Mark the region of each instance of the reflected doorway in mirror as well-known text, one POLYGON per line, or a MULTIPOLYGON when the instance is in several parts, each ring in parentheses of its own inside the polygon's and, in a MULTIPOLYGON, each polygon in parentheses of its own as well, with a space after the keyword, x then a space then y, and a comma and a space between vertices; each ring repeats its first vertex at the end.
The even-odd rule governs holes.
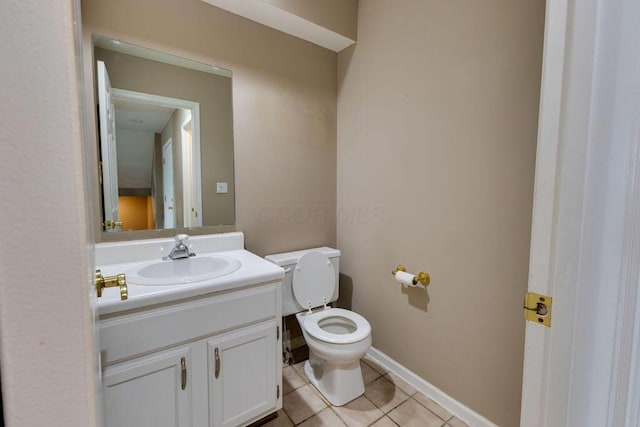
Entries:
MULTIPOLYGON (((200 164, 200 107, 197 102, 120 89, 112 87, 111 96, 114 104, 115 130, 117 153, 117 183, 119 196, 149 195, 151 199, 153 222, 157 228, 170 228, 196 226, 201 226, 202 222, 192 221, 191 216, 183 213, 193 211, 195 215, 203 209, 200 194, 201 183, 200 164), (189 132, 185 132, 183 127, 188 124, 189 132), (166 152, 168 142, 170 152, 166 152), (188 197, 184 197, 186 188, 188 197)), ((123 221, 123 231, 132 229, 123 221)))

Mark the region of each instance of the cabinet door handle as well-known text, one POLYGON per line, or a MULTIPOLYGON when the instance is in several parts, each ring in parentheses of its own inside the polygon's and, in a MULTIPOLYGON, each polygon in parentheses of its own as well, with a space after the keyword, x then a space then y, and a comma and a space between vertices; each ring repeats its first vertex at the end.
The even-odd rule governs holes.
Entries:
POLYGON ((214 375, 216 379, 219 377, 220 369, 220 364, 219 349, 217 348, 216 347, 214 351, 215 365, 215 370, 214 375))
POLYGON ((181 386, 182 390, 186 390, 187 380, 187 373, 186 362, 185 357, 181 357, 181 386))

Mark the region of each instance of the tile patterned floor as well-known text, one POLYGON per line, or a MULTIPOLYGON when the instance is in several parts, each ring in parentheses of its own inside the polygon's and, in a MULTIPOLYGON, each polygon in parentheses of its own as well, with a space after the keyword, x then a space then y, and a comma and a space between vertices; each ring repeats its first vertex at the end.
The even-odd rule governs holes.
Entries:
POLYGON ((358 427, 363 426, 388 427, 402 426, 439 427, 463 427, 467 425, 436 403, 394 374, 387 372, 372 359, 365 357, 361 363, 365 386, 365 394, 341 407, 334 407, 308 382, 303 371, 304 362, 283 368, 283 409, 277 412, 277 417, 263 424, 264 427, 282 427, 301 426, 305 427, 334 426, 358 427))

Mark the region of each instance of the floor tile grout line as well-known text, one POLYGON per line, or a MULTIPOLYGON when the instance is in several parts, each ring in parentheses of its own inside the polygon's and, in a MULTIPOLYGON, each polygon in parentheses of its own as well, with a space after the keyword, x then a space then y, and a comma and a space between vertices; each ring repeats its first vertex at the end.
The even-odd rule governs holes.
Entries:
POLYGON ((349 427, 349 425, 347 423, 340 415, 335 409, 335 408, 332 404, 329 408, 338 418, 345 426, 349 427))
MULTIPOLYGON (((306 382, 306 377, 303 377, 301 373, 294 367, 296 365, 289 365, 295 374, 300 378, 306 382)), ((305 362, 301 362, 299 363, 303 363, 305 362)))
POLYGON ((375 424, 379 421, 386 417, 387 419, 388 417, 390 421, 396 425, 398 425, 394 420, 389 417, 388 416, 387 414, 383 414, 383 415, 375 420, 371 423, 368 425, 371 426, 375 424))
POLYGON ((336 412, 333 405, 332 405, 321 409, 305 419, 296 424, 292 422, 293 426, 298 426, 303 423, 317 415, 327 409, 334 413, 338 418, 341 422, 342 421, 345 426, 349 426, 348 425, 344 419, 336 412))
MULTIPOLYGON (((342 417, 340 415, 335 409, 335 406, 331 405, 329 407, 338 417, 346 426, 350 427, 346 420, 342 417)), ((373 405, 373 407, 381 411, 382 413, 382 410, 370 400, 363 394, 363 395, 357 397, 363 397, 373 405)), ((380 419, 387 415, 384 413, 372 423, 367 425, 370 425, 376 422, 380 419)))
MULTIPOLYGON (((409 400, 410 399, 406 399, 395 406, 386 412, 385 411, 384 415, 388 415, 400 406, 409 400)), ((380 407, 379 409, 381 409, 380 407)))
POLYGON ((380 408, 373 402, 364 394, 360 395, 365 398, 368 401, 376 408, 385 415, 381 408, 380 408))
POLYGON ((393 423, 398 426, 400 426, 400 424, 393 419, 388 415, 386 415, 389 420, 393 423))
POLYGON ((334 406, 332 404, 330 407, 334 413, 338 416, 338 420, 339 418, 345 426, 350 427, 346 420, 336 411, 334 406))
MULTIPOLYGON (((297 424, 293 422, 293 420, 289 417, 290 420, 294 426, 298 426, 317 415, 321 412, 327 409, 332 409, 332 407, 330 406, 325 406, 325 407, 314 413, 308 417, 302 420, 298 423, 297 424)), ((334 412, 335 414, 335 411, 331 411, 334 412)), ((340 417, 339 418, 342 420, 340 417)))
POLYGON ((327 408, 324 408, 319 411, 314 413, 308 417, 302 420, 298 423, 293 423, 293 420, 291 420, 294 425, 294 426, 298 426, 310 419, 317 415, 318 413, 322 412, 322 411, 327 408))
MULTIPOLYGON (((410 395, 405 392, 407 395, 407 399, 399 403, 384 413, 382 417, 378 418, 374 423, 385 417, 385 416, 392 420, 395 424, 395 421, 390 417, 390 413, 408 401, 412 400, 419 405, 431 413, 439 419, 443 421, 443 425, 440 427, 447 425, 448 422, 455 418, 455 414, 445 420, 439 416, 433 411, 424 405, 414 398, 414 396, 421 392, 417 391, 410 395)), ((382 411, 382 408, 377 405, 372 401, 365 395, 362 395, 369 400, 377 408, 382 411)), ((399 387, 395 386, 400 390, 403 391, 399 387)))
POLYGON ((282 408, 282 412, 289 421, 290 423, 292 423, 290 424, 295 426, 295 424, 289 415, 284 409, 285 408, 282 408))
POLYGON ((303 387, 303 386, 309 384, 307 383, 303 383, 297 387, 293 388, 285 393, 283 393, 283 396, 287 395, 303 387))
MULTIPOLYGON (((385 416, 388 416, 390 412, 394 411, 397 408, 403 404, 410 399, 411 399, 412 396, 408 394, 400 389, 403 393, 407 394, 407 399, 404 400, 393 407, 384 413, 385 416)), ((367 398, 370 401, 379 409, 382 411, 382 408, 375 404, 374 402, 367 398)), ((366 397, 366 393, 364 396, 366 397)))
POLYGON ((315 393, 323 402, 326 406, 331 407, 334 405, 330 402, 328 400, 310 381, 308 384, 315 393))
POLYGON ((373 402, 363 393, 361 396, 365 398, 366 400, 372 404, 374 408, 378 409, 382 414, 382 416, 378 418, 373 422, 368 425, 370 425, 374 424, 376 422, 385 416, 386 416, 386 413, 383 412, 381 408, 380 408, 373 402))
MULTIPOLYGON (((425 405, 413 397, 416 395, 421 392, 417 392, 410 396, 410 399, 412 399, 418 404, 426 409, 437 417, 442 420, 446 423, 452 419, 456 417, 453 415, 449 418, 445 420, 425 405)), ((449 412, 447 409, 442 407, 441 405, 437 404, 437 402, 433 401, 435 404, 439 406, 446 411, 449 412)), ((428 398, 429 397, 425 395, 425 397, 427 397, 428 398)))
POLYGON ((378 373, 378 376, 377 376, 366 383, 365 384, 365 385, 370 383, 382 377, 384 377, 384 376, 378 373))
POLYGON ((316 414, 314 414, 309 417, 308 417, 305 419, 300 421, 299 423, 295 423, 293 419, 283 407, 283 410, 287 416, 293 426, 297 426, 304 422, 307 419, 312 417, 312 416, 316 414))
POLYGON ((374 424, 386 416, 386 414, 383 414, 381 417, 377 418, 372 422, 367 425, 370 426, 374 424))
POLYGON ((363 358, 362 357, 361 361, 366 364, 377 372, 382 376, 388 373, 388 371, 381 367, 380 367, 384 372, 384 373, 382 372, 366 360, 363 358))
MULTIPOLYGON (((285 393, 283 393, 283 397, 299 389, 308 383, 304 383, 298 386, 299 387, 294 387, 290 389, 290 390, 285 393)), ((283 387, 284 389, 284 384, 283 387)))

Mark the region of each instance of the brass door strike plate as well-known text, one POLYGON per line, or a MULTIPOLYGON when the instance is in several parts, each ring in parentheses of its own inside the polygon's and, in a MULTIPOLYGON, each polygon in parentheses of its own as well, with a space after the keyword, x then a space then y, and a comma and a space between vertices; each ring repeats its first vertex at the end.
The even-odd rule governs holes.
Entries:
POLYGON ((524 316, 526 320, 543 325, 549 328, 551 324, 552 302, 552 297, 529 292, 525 295, 524 302, 524 316))

